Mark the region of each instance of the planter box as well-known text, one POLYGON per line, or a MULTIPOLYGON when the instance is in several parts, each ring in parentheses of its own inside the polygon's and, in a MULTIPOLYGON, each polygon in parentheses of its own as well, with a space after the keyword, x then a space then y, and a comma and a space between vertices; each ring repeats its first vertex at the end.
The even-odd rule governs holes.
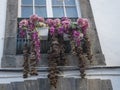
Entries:
POLYGON ((39 33, 41 39, 43 40, 47 40, 48 38, 48 31, 49 33, 48 27, 41 27, 43 28, 39 28, 37 29, 39 33))

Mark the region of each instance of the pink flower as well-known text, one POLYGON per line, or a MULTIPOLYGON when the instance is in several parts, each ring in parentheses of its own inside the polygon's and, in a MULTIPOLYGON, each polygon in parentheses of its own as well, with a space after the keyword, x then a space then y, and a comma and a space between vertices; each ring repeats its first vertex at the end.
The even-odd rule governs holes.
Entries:
POLYGON ((85 18, 80 18, 77 20, 77 24, 81 27, 88 27, 88 20, 85 18))
POLYGON ((83 34, 86 34, 86 31, 89 25, 88 22, 88 20, 84 18, 80 18, 77 20, 77 24, 81 27, 83 34))
POLYGON ((33 41, 38 39, 38 32, 34 32, 32 35, 32 37, 33 41))
POLYGON ((52 19, 47 19, 46 22, 47 23, 49 27, 53 26, 54 22, 52 19))
POLYGON ((40 58, 40 47, 35 47, 35 51, 37 56, 37 62, 39 62, 40 58))
POLYGON ((71 20, 70 19, 66 17, 62 17, 61 21, 70 21, 71 23, 71 20))
POLYGON ((70 21, 66 20, 67 21, 62 21, 62 26, 65 28, 63 29, 68 29, 70 27, 71 23, 70 21))
POLYGON ((54 27, 50 27, 50 35, 54 35, 55 31, 55 28, 54 27))
POLYGON ((36 53, 37 59, 37 63, 40 59, 40 40, 38 36, 38 33, 36 31, 33 35, 33 38, 35 39, 33 39, 35 47, 34 48, 34 49, 36 53))
POLYGON ((76 41, 76 45, 79 46, 80 46, 81 40, 79 37, 76 41))
POLYGON ((73 32, 73 36, 74 38, 78 38, 80 36, 80 32, 79 32, 75 30, 73 32))
POLYGON ((58 33, 61 34, 65 33, 64 32, 64 28, 63 27, 59 27, 58 29, 58 33))
POLYGON ((28 20, 29 25, 28 23, 28 30, 32 31, 33 29, 34 31, 35 27, 34 23, 33 23, 29 21, 28 20))
POLYGON ((20 21, 19 26, 20 29, 26 29, 28 25, 28 20, 26 19, 24 19, 20 21))
POLYGON ((75 41, 77 46, 80 46, 81 40, 82 36, 81 38, 81 33, 77 31, 74 30, 73 33, 73 37, 75 41))
POLYGON ((54 27, 58 27, 61 23, 60 19, 56 19, 52 21, 54 22, 53 23, 54 27))
POLYGON ((44 18, 40 17, 38 17, 38 21, 40 22, 44 22, 45 21, 44 18))
POLYGON ((30 15, 30 21, 34 23, 38 21, 39 20, 39 16, 35 14, 34 13, 31 17, 30 15))
POLYGON ((19 34, 21 38, 24 38, 26 34, 27 33, 23 30, 20 30, 19 34))
POLYGON ((36 47, 40 47, 40 40, 39 39, 35 41, 35 45, 36 47))

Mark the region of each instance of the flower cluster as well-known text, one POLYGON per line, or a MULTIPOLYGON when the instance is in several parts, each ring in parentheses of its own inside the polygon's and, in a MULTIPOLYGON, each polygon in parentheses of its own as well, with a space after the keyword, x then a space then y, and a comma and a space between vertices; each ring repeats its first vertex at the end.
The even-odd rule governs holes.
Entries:
POLYGON ((86 31, 89 25, 88 22, 89 21, 85 18, 79 18, 77 21, 77 23, 81 29, 83 34, 86 34, 86 31))
POLYGON ((60 35, 68 34, 72 36, 72 37, 76 43, 76 46, 79 46, 82 39, 87 32, 86 32, 89 25, 88 22, 88 20, 84 18, 79 18, 78 17, 77 22, 72 22, 69 18, 65 17, 64 17, 60 19, 50 19, 50 18, 46 20, 44 18, 40 17, 37 15, 33 15, 28 19, 23 19, 22 22, 21 20, 19 24, 20 34, 21 37, 25 37, 27 33, 30 33, 31 37, 32 40, 34 41, 36 54, 37 54, 39 60, 40 54, 39 55, 40 51, 40 40, 38 34, 37 28, 42 27, 47 27, 45 26, 49 27, 49 32, 51 36, 60 35))
POLYGON ((76 23, 71 21, 69 18, 65 17, 64 17, 60 19, 48 19, 47 18, 46 23, 49 27, 50 31, 49 31, 51 36, 53 36, 57 34, 61 35, 65 34, 69 34, 73 36, 72 37, 75 41, 77 46, 79 46, 82 38, 83 38, 86 33, 88 26, 89 26, 88 21, 88 20, 84 18, 80 18, 76 20, 78 21, 76 23))
POLYGON ((27 33, 30 37, 30 38, 32 41, 34 45, 34 49, 36 53, 37 57, 37 60, 41 59, 40 58, 40 41, 39 34, 37 30, 37 28, 42 27, 46 27, 45 21, 44 18, 40 17, 39 16, 35 14, 35 15, 30 16, 30 18, 28 19, 24 19, 20 21, 19 25, 20 33, 19 31, 20 37, 22 37, 23 38, 27 36, 27 33))
POLYGON ((25 34, 26 30, 28 32, 33 32, 37 30, 37 28, 42 27, 46 27, 45 21, 44 18, 40 17, 39 16, 35 14, 35 15, 30 16, 30 18, 29 19, 25 19, 21 20, 19 24, 20 34, 21 37, 25 37, 26 33, 25 34))

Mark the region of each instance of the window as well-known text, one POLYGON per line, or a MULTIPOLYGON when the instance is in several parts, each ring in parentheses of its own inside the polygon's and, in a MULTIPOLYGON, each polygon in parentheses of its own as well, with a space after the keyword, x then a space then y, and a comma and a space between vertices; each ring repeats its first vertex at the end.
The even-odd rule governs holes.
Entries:
POLYGON ((34 0, 35 2, 35 13, 39 15, 39 16, 46 17, 47 17, 46 5, 46 1, 44 0, 34 0))
POLYGON ((25 18, 28 17, 33 14, 38 14, 39 16, 46 17, 65 17, 63 16, 68 17, 81 17, 80 12, 80 5, 78 0, 62 0, 64 1, 56 0, 19 0, 19 5, 18 16, 21 17, 25 18))
POLYGON ((78 17, 76 4, 75 1, 77 0, 66 0, 62 2, 61 0, 61 2, 57 0, 52 0, 52 5, 53 13, 53 17, 59 17, 63 16, 72 17, 78 17))

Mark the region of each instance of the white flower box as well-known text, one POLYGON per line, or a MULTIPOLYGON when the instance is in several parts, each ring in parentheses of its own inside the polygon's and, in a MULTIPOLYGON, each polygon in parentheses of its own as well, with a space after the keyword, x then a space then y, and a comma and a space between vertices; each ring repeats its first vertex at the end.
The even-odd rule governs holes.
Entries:
POLYGON ((47 39, 48 37, 48 31, 49 33, 48 27, 42 27, 37 29, 39 33, 41 39, 47 39))

